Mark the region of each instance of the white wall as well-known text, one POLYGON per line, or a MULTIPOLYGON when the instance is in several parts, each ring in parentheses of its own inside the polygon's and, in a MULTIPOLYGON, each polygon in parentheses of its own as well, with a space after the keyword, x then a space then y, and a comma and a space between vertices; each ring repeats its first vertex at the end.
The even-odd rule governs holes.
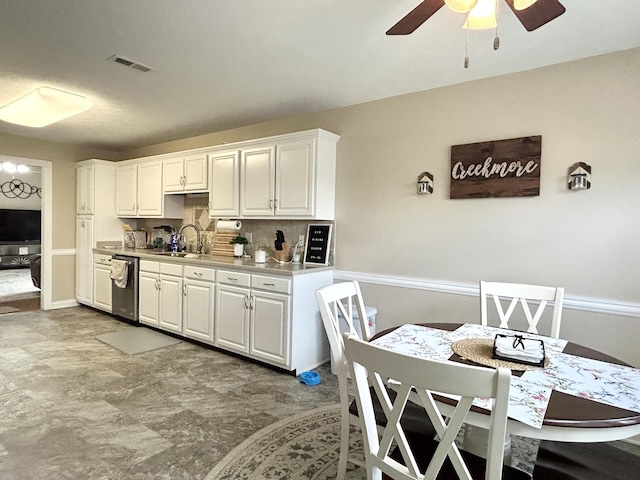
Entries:
POLYGON ((0 169, 0 208, 6 209, 27 210, 40 210, 42 201, 41 195, 42 181, 40 172, 38 167, 35 172, 33 166, 29 172, 19 172, 11 173, 0 169), (13 185, 12 182, 18 182, 13 185))

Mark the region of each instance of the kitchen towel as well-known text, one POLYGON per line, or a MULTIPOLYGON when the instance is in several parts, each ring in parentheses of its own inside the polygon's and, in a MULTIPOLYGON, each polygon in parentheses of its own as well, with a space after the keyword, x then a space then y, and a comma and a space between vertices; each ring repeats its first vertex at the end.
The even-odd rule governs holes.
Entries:
POLYGON ((216 229, 219 230, 240 230, 242 226, 242 224, 240 220, 218 220, 216 225, 216 229))
POLYGON ((119 288, 126 288, 127 284, 128 270, 128 261, 122 260, 112 259, 111 264, 111 270, 110 277, 114 282, 115 286, 119 288))

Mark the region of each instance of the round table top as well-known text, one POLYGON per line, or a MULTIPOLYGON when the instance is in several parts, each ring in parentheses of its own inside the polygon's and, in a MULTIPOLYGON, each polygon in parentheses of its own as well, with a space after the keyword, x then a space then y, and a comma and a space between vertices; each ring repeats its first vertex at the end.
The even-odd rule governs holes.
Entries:
MULTIPOLYGON (((640 425, 640 413, 630 411, 587 399, 559 392, 554 390, 551 395, 543 423, 547 427, 602 428, 623 427, 627 426, 640 425)), ((589 358, 615 364, 629 366, 629 365, 615 358, 593 349, 569 342, 564 348, 563 353, 589 358)), ((452 331, 463 325, 458 323, 421 323, 417 325, 443 330, 452 331)), ((465 363, 474 364, 469 361, 460 357, 454 353, 450 360, 465 363)), ((378 338, 394 330, 399 327, 394 327, 377 333, 372 339, 378 338)), ((514 372, 513 375, 520 376, 523 372, 514 372)))

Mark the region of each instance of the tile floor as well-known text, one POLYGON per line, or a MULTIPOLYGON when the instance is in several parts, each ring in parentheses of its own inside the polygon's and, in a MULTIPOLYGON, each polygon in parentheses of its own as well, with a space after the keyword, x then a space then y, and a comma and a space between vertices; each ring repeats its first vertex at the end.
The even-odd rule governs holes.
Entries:
POLYGON ((201 479, 235 446, 254 432, 282 418, 321 406, 339 403, 337 383, 327 364, 320 369, 322 384, 311 387, 299 383, 296 378, 248 361, 187 342, 139 355, 126 355, 96 340, 96 335, 123 329, 129 326, 85 306, 45 312, 39 311, 0 315, 0 478, 16 480, 49 479, 201 479))

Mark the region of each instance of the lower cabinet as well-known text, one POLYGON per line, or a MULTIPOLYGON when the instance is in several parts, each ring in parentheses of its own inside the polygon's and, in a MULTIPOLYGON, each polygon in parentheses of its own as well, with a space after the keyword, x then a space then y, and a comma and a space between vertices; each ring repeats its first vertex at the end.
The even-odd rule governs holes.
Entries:
POLYGON ((195 339, 203 342, 212 344, 214 337, 213 329, 214 311, 214 290, 215 270, 210 268, 205 268, 190 266, 184 266, 184 273, 183 296, 183 334, 187 337, 195 339))
POLYGON ((226 270, 141 259, 139 282, 139 318, 141 323, 209 344, 297 373, 314 368, 329 360, 329 348, 315 297, 315 290, 332 283, 332 272, 327 270, 293 275, 267 275, 242 271, 226 270))
POLYGON ((290 292, 291 288, 291 279, 219 270, 217 275, 215 329, 214 345, 248 355, 257 359, 286 368, 291 366, 289 331, 291 308, 290 292))
POLYGON ((208 343, 213 343, 213 310, 215 269, 160 262, 142 260, 140 264, 139 291, 139 318, 141 323, 157 327, 163 330, 181 334, 187 337, 208 343))
POLYGON ((111 255, 94 254, 93 285, 93 307, 112 313, 112 281, 110 276, 111 272, 111 255))
POLYGON ((140 322, 173 332, 182 333, 182 304, 183 290, 182 265, 142 260, 140 264, 139 291, 139 316, 140 322))

